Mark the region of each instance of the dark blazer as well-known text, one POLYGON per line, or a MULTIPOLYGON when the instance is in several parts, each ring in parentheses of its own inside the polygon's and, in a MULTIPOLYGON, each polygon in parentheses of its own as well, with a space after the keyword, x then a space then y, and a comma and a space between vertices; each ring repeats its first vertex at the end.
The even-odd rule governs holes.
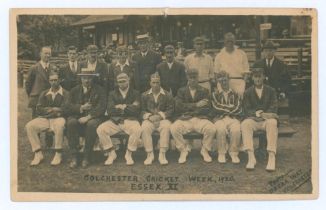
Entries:
MULTIPOLYGON (((105 63, 98 60, 97 61, 96 67, 95 69, 95 73, 97 73, 100 75, 96 77, 94 77, 93 83, 101 86, 104 88, 105 92, 105 94, 107 94, 109 90, 108 77, 108 65, 105 63)), ((80 64, 81 68, 86 68, 88 67, 88 63, 87 61, 80 64)))
POLYGON ((111 120, 116 124, 121 123, 126 119, 134 120, 138 120, 139 115, 140 111, 140 96, 139 92, 133 89, 129 88, 129 90, 126 96, 126 98, 123 98, 118 88, 109 93, 107 109, 107 112, 111 120), (115 108, 114 107, 119 104, 125 104, 127 105, 125 109, 124 110, 115 108))
POLYGON ((36 108, 37 115, 41 117, 50 118, 64 117, 68 115, 67 105, 69 96, 69 92, 64 89, 62 89, 62 96, 61 94, 57 94, 53 100, 51 95, 47 95, 50 89, 47 89, 40 94, 36 108), (55 113, 48 113, 47 109, 55 107, 62 109, 60 110, 62 111, 55 113))
POLYGON ((35 107, 38 101, 38 98, 42 91, 43 91, 50 88, 50 84, 48 79, 50 70, 51 71, 58 71, 57 67, 55 65, 51 64, 49 65, 49 69, 46 71, 42 66, 40 62, 39 62, 30 67, 25 83, 25 88, 26 92, 29 97, 29 102, 28 106, 31 108, 35 107))
POLYGON ((159 74, 161 78, 161 85, 165 90, 170 91, 171 91, 173 96, 176 96, 177 94, 178 89, 187 85, 187 81, 184 64, 181 63, 177 61, 174 61, 170 70, 166 60, 158 65, 156 69, 159 74))
POLYGON ((171 119, 172 116, 174 112, 174 100, 171 94, 165 90, 164 89, 164 94, 160 94, 158 97, 157 103, 155 102, 153 94, 152 94, 149 89, 148 91, 144 92, 141 97, 141 110, 142 108, 141 116, 143 119, 144 114, 149 113, 154 114, 158 114, 158 112, 163 112, 164 114, 166 119, 171 119))
POLYGON ((187 86, 180 88, 175 99, 175 110, 176 114, 179 119, 189 119, 193 117, 204 118, 202 119, 207 119, 209 118, 210 110, 211 106, 210 101, 209 91, 205 88, 202 87, 198 85, 197 90, 193 99, 190 92, 189 86, 187 84, 187 86), (209 100, 208 105, 204 107, 198 108, 196 107, 196 103, 204 99, 205 99, 209 100))
POLYGON ((135 68, 135 72, 134 76, 135 80, 135 88, 142 93, 143 92, 144 92, 150 88, 149 81, 151 74, 155 73, 156 71, 156 67, 161 61, 161 55, 151 50, 150 49, 145 57, 142 56, 140 52, 137 52, 132 58, 133 61, 136 62, 135 68))
POLYGON ((61 85, 63 88, 69 91, 74 87, 80 84, 80 79, 77 75, 81 70, 80 64, 81 63, 77 62, 76 72, 73 72, 70 67, 69 63, 65 64, 60 70, 61 85))
POLYGON ((120 65, 117 65, 117 62, 112 63, 109 68, 109 90, 111 91, 118 87, 116 80, 117 75, 121 73, 125 73, 129 76, 130 80, 130 82, 129 84, 131 88, 134 88, 134 80, 135 64, 133 61, 129 61, 128 59, 129 65, 125 65, 121 72, 121 70, 120 65))
POLYGON ((106 100, 107 98, 105 92, 101 86, 94 84, 93 84, 89 91, 85 94, 83 93, 83 89, 82 85, 79 85, 71 89, 69 96, 68 103, 68 105, 69 115, 77 118, 89 115, 93 118, 98 118, 104 116, 105 111, 106 107, 106 100), (86 112, 80 113, 80 106, 88 102, 92 103, 92 108, 91 110, 86 112))
POLYGON ((243 105, 244 113, 245 117, 250 118, 257 120, 262 120, 258 118, 256 116, 256 111, 261 110, 262 110, 267 113, 273 113, 277 114, 278 104, 278 102, 275 89, 267 85, 264 85, 263 88, 262 95, 261 99, 259 99, 254 86, 249 87, 244 93, 243 100, 243 105))
POLYGON ((265 58, 257 61, 253 64, 254 69, 255 68, 264 68, 264 70, 266 78, 265 84, 266 84, 274 88, 277 92, 278 93, 279 93, 283 92, 288 94, 291 83, 291 77, 287 69, 287 66, 279 59, 275 57, 271 67, 267 67, 266 60, 265 58))

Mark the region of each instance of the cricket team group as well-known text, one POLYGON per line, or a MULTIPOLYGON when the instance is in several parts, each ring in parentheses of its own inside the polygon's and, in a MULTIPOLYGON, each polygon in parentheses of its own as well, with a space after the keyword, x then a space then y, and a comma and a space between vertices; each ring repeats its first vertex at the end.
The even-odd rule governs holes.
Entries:
POLYGON ((226 163, 229 158, 235 164, 241 163, 238 155, 240 147, 248 154, 247 170, 253 170, 256 164, 253 137, 255 131, 262 130, 266 132, 268 156, 267 171, 275 171, 278 131, 278 100, 287 97, 290 77, 285 64, 274 56, 277 46, 270 40, 263 45, 264 58, 255 62, 250 69, 246 53, 235 45, 235 37, 231 32, 224 35, 224 46, 214 58, 205 53, 205 38, 195 37, 193 41, 195 51, 185 57, 182 63, 175 58, 176 51, 173 45, 164 46, 164 58, 150 49, 148 33, 136 37, 139 50, 130 58, 127 46, 117 46, 117 59, 109 65, 98 59, 98 48, 95 44, 87 46, 87 61, 81 63, 77 59, 78 52, 76 47, 70 46, 67 51, 69 61, 59 68, 50 62, 51 48, 45 45, 40 51, 40 61, 30 68, 25 83, 25 88, 30 101, 28 105, 32 112, 32 119, 25 126, 34 157, 30 165, 35 166, 40 164, 44 158, 42 152, 40 136, 41 132, 53 132, 55 154, 50 165, 59 165, 62 161, 64 135, 68 138, 69 151, 71 158, 68 165, 72 168, 80 167, 85 168, 89 166, 94 144, 98 140, 106 159, 104 165, 112 165, 117 158, 116 147, 111 137, 122 131, 128 135, 125 157, 126 165, 134 165, 133 155, 142 144, 147 154, 144 164, 151 165, 155 159, 152 135, 155 130, 159 133, 159 144, 158 162, 162 165, 169 164, 165 154, 169 150, 170 140, 174 139, 176 148, 180 153, 178 163, 185 163, 193 145, 183 136, 191 131, 202 134, 200 154, 205 162, 213 162, 210 151, 218 151, 218 163, 226 163), (84 149, 80 155, 80 136, 85 138, 84 149))

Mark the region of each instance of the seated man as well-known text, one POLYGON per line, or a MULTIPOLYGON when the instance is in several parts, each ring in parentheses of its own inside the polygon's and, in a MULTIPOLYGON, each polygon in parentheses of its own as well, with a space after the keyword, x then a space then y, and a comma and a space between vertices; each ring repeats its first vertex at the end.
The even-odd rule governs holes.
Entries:
POLYGON ((213 124, 208 120, 208 116, 210 112, 210 105, 209 94, 208 90, 202 87, 198 83, 198 69, 189 69, 187 72, 188 84, 187 86, 179 89, 176 99, 176 111, 179 115, 178 119, 171 125, 171 133, 176 142, 176 147, 180 152, 179 163, 185 163, 188 153, 191 149, 189 143, 183 137, 184 134, 194 131, 201 133, 203 136, 201 154, 203 157, 205 162, 211 162, 212 160, 208 153, 211 149, 212 145, 212 141, 216 134, 216 130, 213 124))
POLYGON ((97 136, 96 130, 98 126, 102 121, 104 116, 106 104, 106 98, 105 91, 103 87, 95 84, 93 78, 98 75, 86 68, 82 68, 80 74, 78 74, 81 78, 81 84, 73 88, 70 92, 70 96, 68 105, 70 113, 70 115, 67 120, 67 135, 69 142, 69 146, 72 152, 72 160, 69 167, 73 168, 77 167, 77 156, 79 149, 79 136, 85 136, 85 145, 83 153, 83 158, 81 166, 85 169, 89 164, 89 158, 94 146, 97 136))
POLYGON ((138 119, 139 114, 140 110, 140 96, 139 92, 135 90, 130 88, 129 84, 130 80, 129 76, 125 73, 120 73, 116 79, 119 87, 113 91, 109 93, 107 110, 110 120, 103 123, 97 128, 97 133, 99 137, 100 142, 104 150, 108 151, 108 157, 104 165, 111 165, 117 156, 113 145, 110 136, 111 136, 119 132, 123 131, 129 135, 128 146, 125 156, 127 166, 128 165, 133 165, 132 152, 136 151, 139 141, 140 141, 141 129, 138 119))
POLYGON ((31 165, 38 165, 43 159, 43 155, 41 151, 41 146, 39 134, 44 131, 53 131, 55 136, 55 148, 56 152, 54 157, 50 165, 59 165, 62 160, 62 156, 63 134, 65 123, 64 115, 66 110, 65 110, 64 106, 67 102, 68 98, 68 92, 61 87, 58 73, 54 72, 50 72, 49 77, 50 89, 43 91, 40 95, 36 108, 36 112, 38 117, 34 119, 27 123, 26 127, 27 133, 28 138, 32 147, 32 151, 35 153, 33 161, 32 160, 31 165))
POLYGON ((160 85, 160 77, 158 73, 154 73, 156 74, 151 75, 150 82, 151 89, 142 94, 141 100, 142 110, 141 115, 143 119, 142 128, 142 141, 143 139, 145 149, 147 153, 147 158, 144 163, 146 165, 150 165, 154 159, 153 147, 152 138, 152 134, 154 130, 158 130, 160 133, 160 138, 159 143, 160 147, 160 151, 158 159, 161 165, 168 164, 168 162, 166 159, 165 154, 168 149, 169 145, 170 133, 170 127, 171 123, 169 119, 170 119, 173 113, 174 109, 174 101, 172 95, 168 92, 164 90, 160 85))
POLYGON ((246 118, 241 124, 241 128, 244 147, 248 154, 248 163, 246 167, 249 170, 253 170, 255 166, 256 162, 254 152, 253 139, 253 135, 254 131, 258 130, 262 130, 266 131, 267 141, 267 150, 269 155, 268 159, 268 163, 266 169, 268 171, 275 171, 275 157, 277 144, 278 134, 277 121, 278 117, 277 112, 277 106, 278 102, 275 90, 269 86, 264 84, 265 74, 264 76, 264 71, 261 67, 252 71, 252 76, 254 85, 246 90, 244 94, 243 104, 244 112, 246 118))
POLYGON ((222 163, 226 162, 225 155, 228 151, 233 163, 239 163, 240 161, 238 155, 241 134, 240 125, 240 121, 239 121, 242 110, 241 97, 237 93, 230 89, 229 82, 229 75, 226 71, 221 71, 216 74, 216 79, 221 88, 221 90, 216 89, 212 94, 212 113, 214 118, 215 126, 217 130, 218 154, 218 162, 222 163), (227 135, 230 139, 230 144, 227 143, 227 135))

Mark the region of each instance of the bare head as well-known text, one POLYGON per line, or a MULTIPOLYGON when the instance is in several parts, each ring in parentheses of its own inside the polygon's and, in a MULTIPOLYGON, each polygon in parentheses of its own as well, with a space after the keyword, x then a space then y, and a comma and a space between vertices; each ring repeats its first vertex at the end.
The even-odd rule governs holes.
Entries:
POLYGON ((44 63, 48 63, 51 57, 52 53, 51 47, 49 46, 45 46, 41 48, 40 55, 41 61, 46 62, 44 63))

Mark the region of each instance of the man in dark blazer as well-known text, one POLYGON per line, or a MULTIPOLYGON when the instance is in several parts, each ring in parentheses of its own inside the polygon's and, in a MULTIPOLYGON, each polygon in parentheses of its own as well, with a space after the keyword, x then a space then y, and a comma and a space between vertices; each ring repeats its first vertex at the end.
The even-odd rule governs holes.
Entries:
POLYGON ((80 78, 78 78, 77 74, 80 73, 80 64, 77 60, 77 56, 78 56, 77 52, 77 48, 74 46, 69 46, 67 54, 68 56, 68 63, 67 63, 61 68, 60 72, 62 80, 61 81, 61 86, 65 89, 69 91, 74 87, 80 84, 80 78))
POLYGON ((159 73, 161 80, 161 84, 162 88, 166 90, 171 93, 172 93, 173 96, 176 96, 179 88, 186 86, 187 82, 187 81, 184 64, 179 62, 175 60, 175 50, 173 46, 171 45, 167 45, 164 49, 166 60, 158 65, 157 68, 157 72, 159 73))
POLYGON ((147 153, 147 157, 143 164, 148 165, 152 164, 154 157, 153 149, 152 134, 155 130, 159 131, 160 135, 159 143, 160 147, 160 151, 158 161, 163 165, 168 164, 165 155, 169 147, 170 133, 171 120, 174 109, 174 101, 172 95, 161 87, 160 82, 160 77, 158 73, 156 73, 151 76, 150 83, 151 89, 143 93, 141 97, 141 106, 142 110, 141 115, 143 120, 142 125, 142 140, 144 144, 145 149, 147 153))
POLYGON ((287 69, 287 66, 281 60, 274 56, 277 49, 276 45, 271 41, 267 41, 263 47, 263 53, 265 57, 262 59, 255 62, 253 66, 255 68, 263 68, 266 79, 265 84, 269 85, 275 89, 277 93, 279 98, 281 99, 285 98, 289 91, 289 90, 291 83, 291 77, 287 69))
POLYGON ((52 161, 51 160, 51 165, 60 165, 62 158, 63 136, 65 124, 65 118, 67 115, 67 111, 64 106, 67 104, 68 98, 69 93, 60 86, 60 82, 58 72, 49 72, 49 81, 52 87, 46 90, 41 93, 36 107, 37 117, 27 123, 26 126, 27 135, 33 151, 34 153, 34 158, 30 165, 34 166, 39 164, 43 159, 43 154, 41 150, 41 145, 39 133, 47 131, 51 131, 54 133, 55 145, 55 155, 52 161))
POLYGON ((109 86, 110 91, 115 90, 113 89, 118 88, 118 84, 116 82, 117 75, 121 73, 125 73, 129 76, 130 80, 130 87, 133 88, 134 88, 134 80, 135 64, 134 62, 129 60, 128 57, 128 48, 124 46, 121 46, 117 48, 117 53, 118 59, 117 61, 112 63, 109 68, 109 82, 110 88, 109 86))
POLYGON ((93 148, 97 135, 96 130, 98 126, 103 120, 104 115, 106 107, 106 97, 105 90, 100 86, 94 83, 93 78, 97 75, 92 71, 88 71, 82 69, 80 74, 78 74, 81 78, 81 84, 75 87, 70 91, 70 95, 68 103, 69 116, 67 120, 67 135, 69 142, 69 146, 72 152, 72 160, 69 167, 73 168, 77 167, 77 154, 79 150, 79 137, 84 135, 85 139, 85 145, 83 153, 82 167, 85 168, 89 165, 89 158, 93 148))
POLYGON ((88 71, 93 71, 97 76, 93 78, 93 82, 98 85, 102 87, 105 91, 105 94, 108 94, 109 89, 108 78, 108 67, 106 63, 104 62, 99 61, 97 58, 98 47, 95 45, 89 45, 87 48, 87 62, 85 62, 81 63, 81 69, 85 68, 88 71))
POLYGON ((150 88, 149 84, 150 76, 156 71, 156 67, 161 61, 161 56, 157 53, 153 51, 150 49, 149 38, 148 34, 143 34, 145 35, 139 35, 135 38, 137 38, 137 45, 139 46, 140 52, 137 52, 132 58, 133 61, 136 62, 135 75, 134 74, 135 82, 135 88, 142 93, 143 92, 144 92, 150 88))
POLYGON ((110 119, 100 125, 97 129, 97 133, 99 137, 100 142, 102 146, 103 150, 107 152, 108 156, 107 160, 105 161, 105 165, 112 165, 117 156, 115 152, 115 149, 110 136, 111 136, 121 131, 123 131, 129 135, 127 150, 125 155, 126 165, 133 165, 132 153, 136 151, 140 141, 141 129, 138 119, 140 111, 140 95, 138 91, 134 89, 130 88, 129 83, 130 77, 125 73, 120 73, 117 77, 117 82, 119 87, 109 93, 107 111, 110 119))
POLYGON ((31 67, 29 70, 25 84, 25 89, 29 99, 28 107, 32 109, 32 118, 35 118, 37 116, 36 111, 36 106, 41 92, 45 90, 50 88, 50 84, 48 79, 49 75, 49 72, 54 71, 58 71, 58 70, 55 65, 51 64, 50 65, 51 49, 49 46, 43 46, 40 52, 40 61, 31 67))
POLYGON ((275 89, 269 86, 264 84, 264 69, 260 68, 252 69, 252 76, 254 85, 247 89, 244 94, 243 103, 244 114, 246 119, 241 123, 241 129, 244 148, 248 154, 248 162, 246 166, 246 170, 253 170, 255 166, 256 162, 254 152, 253 139, 253 135, 254 131, 258 130, 262 130, 266 131, 267 143, 267 150, 269 155, 268 162, 266 168, 267 171, 275 171, 275 157, 277 146, 278 131, 277 124, 278 115, 277 114, 278 102, 275 89))
POLYGON ((201 133, 203 136, 201 154, 205 162, 211 162, 212 160, 207 151, 211 151, 212 145, 212 141, 215 136, 216 132, 215 126, 208 119, 210 112, 211 105, 210 104, 210 98, 208 89, 201 87, 198 83, 198 69, 188 69, 187 72, 188 84, 186 87, 180 88, 176 97, 175 111, 178 116, 177 120, 171 125, 171 133, 176 142, 176 147, 180 152, 179 163, 185 163, 187 156, 191 149, 188 141, 183 138, 183 135, 189 132, 194 131, 201 133))

